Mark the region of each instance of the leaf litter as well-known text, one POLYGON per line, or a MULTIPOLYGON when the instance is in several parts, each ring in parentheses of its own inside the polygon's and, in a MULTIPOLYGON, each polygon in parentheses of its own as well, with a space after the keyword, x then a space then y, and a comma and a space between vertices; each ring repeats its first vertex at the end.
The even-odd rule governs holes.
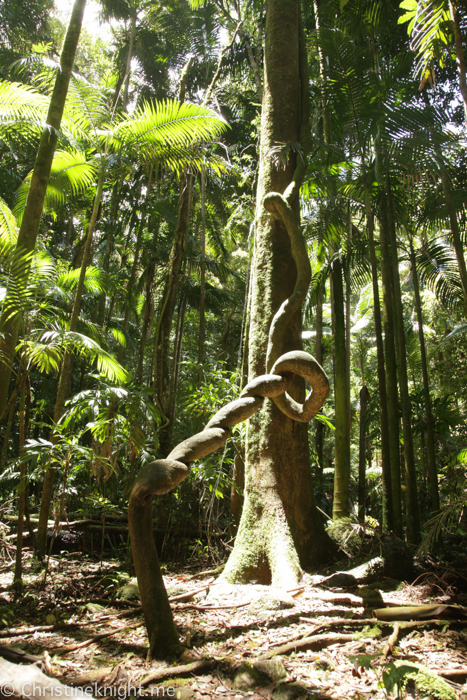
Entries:
MULTIPOLYGON (((206 577, 206 572, 191 574, 185 568, 166 573, 165 584, 171 594, 174 617, 185 652, 171 663, 146 660, 148 647, 140 601, 115 600, 114 594, 122 567, 121 562, 110 560, 100 565, 85 556, 70 555, 52 559, 45 588, 41 587, 42 577, 29 553, 25 561, 24 596, 15 603, 11 589, 12 569, 0 574, 1 647, 39 658, 45 672, 72 686, 91 687, 94 695, 123 698, 135 691, 145 696, 200 700, 208 698, 290 700, 304 698, 331 700, 397 697, 397 684, 401 676, 401 697, 420 698, 443 697, 439 688, 416 683, 420 669, 427 669, 445 682, 446 697, 465 699, 467 675, 467 637, 465 620, 441 619, 406 622, 382 622, 375 619, 360 592, 362 586, 349 589, 323 588, 322 577, 305 574, 299 588, 286 592, 254 584, 233 586, 206 577)), ((460 602, 440 585, 440 579, 434 575, 396 591, 381 593, 385 605, 460 602)))

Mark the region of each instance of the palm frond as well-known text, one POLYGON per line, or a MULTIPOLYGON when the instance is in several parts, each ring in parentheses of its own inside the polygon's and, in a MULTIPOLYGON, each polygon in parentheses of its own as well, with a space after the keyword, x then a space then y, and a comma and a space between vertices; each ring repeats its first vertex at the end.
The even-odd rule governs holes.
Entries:
POLYGON ((107 380, 122 383, 126 382, 128 378, 127 372, 110 353, 105 350, 94 340, 85 335, 67 330, 61 327, 56 326, 50 329, 38 331, 33 338, 26 339, 20 345, 23 349, 28 362, 39 370, 45 372, 58 371, 65 350, 71 350, 77 355, 92 361, 96 361, 98 370, 107 380))
POLYGON ((407 12, 399 18, 398 23, 409 22, 408 33, 411 38, 411 48, 417 55, 414 73, 422 78, 422 86, 426 81, 433 82, 434 75, 433 66, 435 60, 442 63, 450 40, 451 28, 451 19, 448 2, 444 0, 409 0, 404 0, 399 6, 407 12))
POLYGON ((467 324, 459 324, 439 342, 429 355, 428 360, 431 360, 444 346, 448 344, 451 339, 459 335, 464 335, 467 331, 467 324))
POLYGON ((9 123, 13 120, 28 120, 34 123, 43 121, 46 117, 49 104, 49 99, 32 88, 20 83, 5 81, 0 81, 0 126, 5 123, 9 123))
MULTIPOLYGON (((85 280, 85 287, 87 291, 100 294, 104 293, 108 293, 111 286, 107 274, 100 269, 89 265, 86 269, 85 280)), ((75 288, 78 282, 81 271, 79 267, 60 274, 57 278, 57 285, 67 290, 70 290, 75 288)))
POLYGON ((122 116, 113 133, 114 138, 121 146, 138 148, 142 145, 160 147, 175 146, 185 146, 199 140, 211 140, 222 133, 227 127, 225 120, 213 111, 205 107, 185 102, 181 104, 176 100, 167 100, 158 102, 146 102, 131 115, 122 116))
MULTIPOLYGON (((84 192, 93 185, 96 173, 96 164, 87 161, 84 153, 79 151, 59 151, 55 152, 44 205, 46 210, 50 210, 64 202, 67 195, 76 195, 84 192)), ((13 211, 20 225, 21 222, 32 176, 32 170, 27 176, 17 191, 15 205, 13 211)))

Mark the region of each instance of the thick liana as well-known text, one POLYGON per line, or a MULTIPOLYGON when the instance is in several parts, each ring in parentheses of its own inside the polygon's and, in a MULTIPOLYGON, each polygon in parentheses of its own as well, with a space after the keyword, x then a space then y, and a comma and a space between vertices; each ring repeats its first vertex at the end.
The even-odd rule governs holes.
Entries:
POLYGON ((202 431, 182 442, 173 449, 166 459, 158 460, 148 464, 140 471, 130 494, 128 515, 130 539, 149 641, 149 658, 167 658, 179 652, 180 643, 163 581, 153 534, 152 515, 152 500, 154 495, 162 495, 172 490, 188 476, 190 464, 223 446, 231 434, 230 428, 248 418, 261 407, 265 398, 271 398, 286 414, 299 421, 310 421, 321 407, 329 391, 329 383, 326 375, 317 361, 308 353, 297 351, 287 353, 278 358, 270 373, 255 378, 245 386, 239 399, 231 402, 217 412, 210 420, 202 431), (296 374, 311 383, 311 390, 303 404, 299 404, 286 394, 296 374))

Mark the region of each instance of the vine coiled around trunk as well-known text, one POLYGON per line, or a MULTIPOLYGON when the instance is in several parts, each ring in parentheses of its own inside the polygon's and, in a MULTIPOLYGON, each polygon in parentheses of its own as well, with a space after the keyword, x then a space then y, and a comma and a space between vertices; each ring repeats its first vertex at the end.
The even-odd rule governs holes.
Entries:
POLYGON ((266 374, 256 377, 245 386, 238 399, 227 404, 210 419, 203 430, 176 446, 166 458, 148 464, 139 473, 130 495, 129 504, 129 530, 134 564, 139 586, 149 641, 149 656, 165 657, 175 652, 180 645, 160 570, 153 534, 152 515, 152 496, 169 493, 189 475, 191 463, 222 447, 230 436, 232 427, 249 418, 262 406, 265 398, 271 399, 284 414, 296 421, 308 422, 317 414, 329 392, 329 381, 320 364, 308 353, 301 351, 282 352, 287 327, 305 299, 311 278, 311 271, 305 242, 292 207, 299 190, 303 167, 298 163, 292 182, 283 194, 275 192, 267 194, 263 201, 264 207, 272 216, 281 220, 287 230, 297 271, 295 286, 291 296, 283 302, 273 318, 270 326, 266 362, 266 374), (312 386, 302 405, 287 394, 296 374, 312 386))

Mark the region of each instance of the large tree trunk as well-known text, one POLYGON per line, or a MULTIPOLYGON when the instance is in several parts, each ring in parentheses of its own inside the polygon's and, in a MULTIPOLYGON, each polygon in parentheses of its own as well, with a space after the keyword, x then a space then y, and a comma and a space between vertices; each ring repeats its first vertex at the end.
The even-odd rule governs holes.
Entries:
MULTIPOLYGON (((26 285, 30 264, 24 265, 23 255, 34 251, 53 159, 69 84, 80 33, 86 0, 75 0, 60 60, 60 67, 57 74, 46 121, 47 125, 42 133, 36 158, 22 222, 18 236, 12 270, 12 275, 18 278, 11 292, 16 293, 16 284, 19 280, 26 285)), ((0 414, 2 414, 7 402, 12 367, 21 319, 20 311, 12 315, 8 303, 10 296, 10 289, 4 302, 4 315, 0 322, 0 355, 2 359, 0 366, 0 414)))
MULTIPOLYGON (((250 419, 247 434, 245 499, 238 535, 224 573, 226 580, 239 582, 255 579, 289 587, 298 581, 301 565, 305 567, 329 559, 334 551, 315 507, 310 468, 306 424, 296 422, 285 416, 272 401, 266 399, 262 408, 250 419)), ((304 108, 309 84, 303 77, 301 95, 300 66, 304 70, 306 61, 300 62, 299 27, 299 0, 267 0, 266 7, 265 70, 262 109, 260 163, 257 203, 254 261, 252 273, 252 299, 249 352, 249 379, 266 373, 266 355, 271 321, 281 305, 293 292, 297 273, 286 228, 281 220, 270 215, 263 206, 264 195, 273 192, 284 193, 293 180, 296 156, 290 152, 286 167, 277 167, 270 155, 274 147, 304 139, 300 129, 300 97, 304 108)), ((288 327, 281 352, 301 349, 301 314, 298 309, 288 327)), ((296 400, 303 400, 304 386, 298 382, 290 392, 296 400)), ((291 205, 298 221, 298 197, 291 205)))

